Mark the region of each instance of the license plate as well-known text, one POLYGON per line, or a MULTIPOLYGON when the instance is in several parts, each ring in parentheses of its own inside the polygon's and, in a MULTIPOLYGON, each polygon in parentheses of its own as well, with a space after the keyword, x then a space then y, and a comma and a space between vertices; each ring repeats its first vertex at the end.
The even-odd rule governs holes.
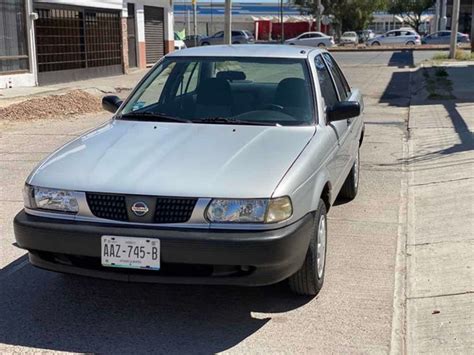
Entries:
POLYGON ((103 266, 111 267, 139 269, 160 270, 160 243, 159 239, 140 238, 120 236, 107 236, 105 235, 101 237, 101 262, 103 266))

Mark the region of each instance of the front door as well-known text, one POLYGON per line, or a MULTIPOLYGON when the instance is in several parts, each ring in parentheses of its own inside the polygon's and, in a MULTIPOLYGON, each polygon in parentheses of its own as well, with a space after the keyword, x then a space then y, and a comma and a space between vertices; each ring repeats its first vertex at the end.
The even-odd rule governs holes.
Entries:
MULTIPOLYGON (((348 122, 345 120, 344 120, 327 123, 333 130, 338 142, 338 147, 336 156, 329 162, 329 171, 332 181, 334 182, 333 187, 335 191, 338 191, 343 182, 342 177, 344 174, 348 160, 348 141, 349 131, 348 122)), ((325 111, 330 107, 337 103, 339 99, 335 84, 327 66, 320 54, 315 57, 315 64, 322 95, 324 102, 324 109, 325 111)))

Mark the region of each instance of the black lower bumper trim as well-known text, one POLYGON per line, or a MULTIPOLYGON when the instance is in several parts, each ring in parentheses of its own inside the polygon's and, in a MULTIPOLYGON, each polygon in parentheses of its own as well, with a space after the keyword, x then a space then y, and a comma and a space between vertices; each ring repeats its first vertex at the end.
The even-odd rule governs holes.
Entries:
POLYGON ((48 270, 116 280, 146 282, 208 284, 263 285, 279 282, 296 272, 304 261, 313 227, 313 218, 311 214, 291 225, 276 230, 264 231, 236 231, 181 229, 162 229, 144 228, 133 226, 101 225, 83 222, 74 222, 28 215, 22 211, 15 217, 14 226, 17 243, 20 247, 30 251, 30 262, 34 265, 48 270), (162 271, 146 271, 108 268, 100 265, 100 243, 102 235, 156 238, 160 239, 162 271), (190 273, 176 273, 172 271, 177 264, 181 269, 194 270, 190 273), (223 276, 217 271, 223 268, 230 271, 223 276), (212 270, 207 272, 201 270, 212 270))

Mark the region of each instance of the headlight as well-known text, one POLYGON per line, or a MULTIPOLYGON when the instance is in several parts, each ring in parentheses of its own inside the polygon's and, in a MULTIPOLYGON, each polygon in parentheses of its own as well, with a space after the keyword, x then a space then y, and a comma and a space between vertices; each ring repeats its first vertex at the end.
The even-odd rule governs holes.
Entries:
POLYGON ((239 223, 276 223, 288 219, 292 214, 292 206, 289 197, 282 197, 274 199, 216 199, 212 200, 207 210, 207 217, 211 222, 218 223, 226 223, 230 222, 239 223))
POLYGON ((36 209, 45 209, 66 212, 77 213, 79 209, 77 200, 72 191, 37 187, 33 187, 29 185, 25 185, 24 190, 24 199, 25 207, 36 209))

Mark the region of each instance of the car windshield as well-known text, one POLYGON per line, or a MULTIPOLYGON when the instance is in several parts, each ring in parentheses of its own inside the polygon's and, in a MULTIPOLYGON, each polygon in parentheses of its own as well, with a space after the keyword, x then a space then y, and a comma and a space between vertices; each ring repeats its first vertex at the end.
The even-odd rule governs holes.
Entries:
POLYGON ((292 126, 314 124, 314 104, 309 74, 305 59, 259 58, 248 58, 170 57, 163 60, 148 76, 137 89, 117 117, 118 119, 169 121, 224 124, 233 123, 239 124, 284 125, 292 126))

